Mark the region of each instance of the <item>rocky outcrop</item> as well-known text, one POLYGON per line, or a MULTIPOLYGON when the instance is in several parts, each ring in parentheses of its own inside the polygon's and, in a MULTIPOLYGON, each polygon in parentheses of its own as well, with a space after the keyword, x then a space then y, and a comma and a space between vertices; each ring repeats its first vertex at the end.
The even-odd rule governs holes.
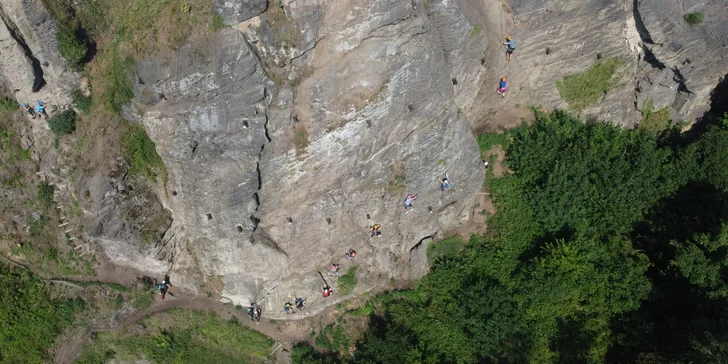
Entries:
POLYGON ((230 25, 234 25, 247 20, 262 13, 267 7, 268 0, 214 0, 212 6, 215 13, 221 16, 225 24, 230 25))
POLYGON ((0 0, 0 46, 3 55, 0 59, 0 79, 13 93, 18 101, 29 103, 40 100, 46 103, 51 112, 70 103, 70 91, 79 85, 80 75, 69 67, 58 51, 56 37, 57 29, 56 24, 40 0, 0 0))

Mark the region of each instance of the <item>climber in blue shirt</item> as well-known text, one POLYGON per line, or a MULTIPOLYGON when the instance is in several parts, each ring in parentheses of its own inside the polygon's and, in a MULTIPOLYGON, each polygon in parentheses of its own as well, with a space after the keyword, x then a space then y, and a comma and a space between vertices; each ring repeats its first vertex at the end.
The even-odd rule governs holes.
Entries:
POLYGON ((43 115, 46 119, 48 118, 48 114, 46 112, 43 104, 41 101, 37 101, 35 108, 36 112, 40 115, 43 115))
POLYGON ((502 96, 502 98, 504 98, 507 91, 507 80, 505 77, 500 80, 498 89, 497 90, 498 95, 502 96))
POLYGON ((506 42, 502 42, 503 45, 506 45, 506 60, 510 62, 511 55, 515 50, 515 40, 513 40, 511 36, 506 37, 506 42))

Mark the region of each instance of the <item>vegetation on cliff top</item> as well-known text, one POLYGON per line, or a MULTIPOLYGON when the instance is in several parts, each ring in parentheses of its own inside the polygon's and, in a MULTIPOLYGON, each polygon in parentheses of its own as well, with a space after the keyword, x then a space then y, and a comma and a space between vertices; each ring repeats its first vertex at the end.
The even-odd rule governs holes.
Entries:
POLYGON ((575 111, 580 111, 595 103, 614 86, 614 77, 615 73, 619 67, 623 66, 624 62, 618 58, 609 58, 600 60, 593 64, 590 69, 580 74, 566 76, 561 80, 556 80, 556 87, 562 99, 575 111))

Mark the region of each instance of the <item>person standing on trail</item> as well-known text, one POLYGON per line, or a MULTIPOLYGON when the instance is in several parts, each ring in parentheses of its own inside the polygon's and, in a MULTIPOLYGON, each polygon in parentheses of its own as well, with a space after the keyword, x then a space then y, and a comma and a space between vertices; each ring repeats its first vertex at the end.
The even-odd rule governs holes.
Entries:
POLYGON ((349 249, 349 250, 345 255, 347 258, 351 260, 356 257, 356 251, 353 249, 349 249))
POLYGON ((295 304, 297 309, 300 311, 304 310, 305 306, 305 300, 302 298, 296 297, 295 300, 295 304))
POLYGON ((332 264, 331 268, 330 269, 331 273, 337 276, 339 275, 340 264, 332 264))
POLYGON ((405 210, 409 210, 409 209, 413 208, 413 202, 417 197, 419 195, 415 194, 414 195, 408 194, 406 197, 404 204, 405 208, 405 210))
POLYGON ((333 292, 331 288, 327 285, 323 287, 322 288, 322 296, 325 298, 330 296, 333 292))
POLYGON ((506 61, 510 61, 511 56, 515 50, 515 40, 513 40, 511 36, 506 37, 506 42, 502 42, 500 43, 506 46, 506 61))
POLYGON ((164 281, 161 282, 161 283, 157 285, 157 287, 160 291, 161 300, 164 300, 168 290, 168 286, 166 282, 164 281))
POLYGON ((42 115, 47 119, 49 117, 45 110, 44 104, 40 101, 37 101, 35 108, 36 113, 40 115, 42 115))
POLYGON ((286 314, 289 314, 293 312, 292 307, 293 307, 292 303, 288 302, 286 302, 284 306, 284 311, 285 309, 286 314))
POLYGON ((21 106, 24 111, 28 113, 29 116, 33 119, 35 119, 36 115, 32 107, 29 105, 25 103, 21 103, 21 106))
POLYGON ((502 98, 504 98, 507 91, 507 79, 504 77, 500 80, 499 85, 499 86, 497 90, 498 95, 502 96, 502 98))
POLYGON ((377 224, 372 225, 370 228, 371 237, 381 237, 382 233, 381 232, 381 225, 377 224))

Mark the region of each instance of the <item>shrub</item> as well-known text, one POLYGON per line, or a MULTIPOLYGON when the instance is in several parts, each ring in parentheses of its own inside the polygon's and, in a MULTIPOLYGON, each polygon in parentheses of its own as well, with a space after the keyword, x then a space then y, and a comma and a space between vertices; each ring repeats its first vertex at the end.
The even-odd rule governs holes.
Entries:
POLYGON ((339 277, 338 281, 340 290, 343 295, 346 295, 352 292, 355 288, 358 282, 356 274, 358 266, 352 266, 347 273, 339 277))
POLYGON ((83 113, 87 115, 91 108, 91 96, 87 96, 83 94, 83 92, 79 89, 74 89, 71 94, 74 107, 83 113))
POLYGON ((58 137, 62 137, 75 131, 76 127, 76 113, 72 110, 66 110, 57 114, 52 117, 47 121, 51 131, 58 137))
POLYGON ((160 156, 157 154, 154 142, 149 138, 144 128, 138 125, 134 125, 121 137, 121 141, 125 158, 130 165, 130 174, 134 174, 141 175, 153 181, 160 173, 165 179, 166 173, 164 163, 160 156))
POLYGON ((689 13, 684 15, 684 18, 685 22, 692 26, 699 24, 703 22, 704 18, 703 14, 700 12, 692 12, 694 13, 689 13))
POLYGON ((306 148, 309 144, 308 134, 307 129, 303 126, 297 126, 294 131, 294 138, 293 142, 297 153, 301 153, 305 151, 306 148))
POLYGON ((501 145, 504 150, 508 148, 509 142, 507 134, 501 133, 485 133, 477 136, 477 141, 480 148, 481 153, 487 152, 497 145, 501 145))
POLYGON ((639 125, 640 129, 655 132, 659 132, 669 127, 671 122, 669 108, 665 107, 656 111, 653 110, 653 103, 651 99, 646 104, 641 113, 642 115, 642 119, 639 125))
POLYGON ((57 38, 59 53, 68 61, 71 66, 76 68, 80 67, 88 51, 88 46, 85 40, 81 39, 78 35, 77 29, 66 25, 60 25, 57 35, 57 38))
POLYGON ((616 70, 623 64, 622 60, 615 58, 601 60, 592 65, 590 69, 585 72, 580 74, 567 76, 562 80, 556 81, 556 86, 562 99, 567 102, 573 110, 580 111, 597 102, 601 96, 607 92, 613 86, 614 82, 613 77, 616 70))

